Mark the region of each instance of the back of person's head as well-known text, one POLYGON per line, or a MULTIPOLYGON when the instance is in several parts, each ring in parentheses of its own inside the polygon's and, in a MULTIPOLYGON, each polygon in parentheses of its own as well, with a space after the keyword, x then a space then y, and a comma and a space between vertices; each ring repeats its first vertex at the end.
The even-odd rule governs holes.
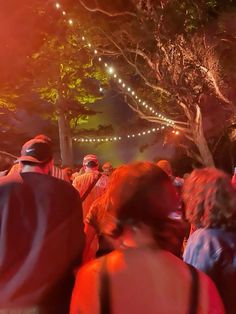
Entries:
POLYGON ((90 155, 86 155, 83 160, 83 166, 86 168, 92 169, 94 168, 98 168, 99 164, 97 156, 92 154, 88 154, 90 155))
POLYGON ((26 142, 22 147, 21 151, 21 155, 16 161, 17 163, 20 162, 24 165, 37 165, 41 167, 43 167, 47 164, 52 161, 53 157, 52 147, 51 147, 50 143, 40 139, 35 139, 35 138, 26 142))
POLYGON ((232 186, 230 177, 222 171, 214 168, 206 168, 202 169, 197 169, 193 171, 185 181, 183 191, 183 197, 186 208, 186 217, 191 223, 197 227, 204 227, 228 229, 236 227, 236 192, 232 186))
POLYGON ((176 193, 170 179, 167 174, 154 164, 147 162, 140 162, 135 164, 125 165, 120 167, 115 170, 111 176, 108 188, 103 199, 103 205, 110 214, 115 216, 119 225, 131 224, 134 225, 144 224, 150 227, 154 232, 164 222, 168 220, 169 213, 177 209, 177 204, 176 193))
POLYGON ((109 162, 105 162, 102 166, 103 174, 109 177, 110 177, 112 173, 114 170, 114 169, 111 163, 109 162))
POLYGON ((172 174, 172 168, 170 162, 166 160, 160 160, 157 162, 157 166, 163 170, 167 175, 172 176, 173 172, 172 174))

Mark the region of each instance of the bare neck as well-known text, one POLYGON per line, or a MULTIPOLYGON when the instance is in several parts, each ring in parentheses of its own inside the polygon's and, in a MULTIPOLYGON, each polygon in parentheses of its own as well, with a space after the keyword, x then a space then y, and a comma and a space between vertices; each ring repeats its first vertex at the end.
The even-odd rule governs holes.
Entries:
POLYGON ((43 174, 49 174, 49 170, 50 170, 48 166, 42 167, 41 167, 37 165, 23 165, 22 168, 21 172, 24 173, 31 172, 43 174))

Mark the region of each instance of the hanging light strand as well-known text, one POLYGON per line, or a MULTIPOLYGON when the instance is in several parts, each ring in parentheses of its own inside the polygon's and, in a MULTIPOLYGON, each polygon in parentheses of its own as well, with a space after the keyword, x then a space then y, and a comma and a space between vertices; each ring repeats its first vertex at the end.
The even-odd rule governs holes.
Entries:
MULTIPOLYGON (((147 130, 136 133, 133 133, 131 132, 127 134, 122 136, 102 137, 75 137, 73 138, 75 142, 86 143, 100 143, 117 142, 123 140, 135 139, 136 138, 146 136, 159 132, 163 131, 167 128, 164 125, 163 126, 156 128, 147 129, 147 130)), ((172 133, 176 135, 180 134, 179 133, 179 131, 174 131, 173 129, 172 133)))
MULTIPOLYGON (((119 84, 120 88, 121 88, 133 98, 136 102, 137 103, 154 116, 156 116, 160 121, 164 122, 167 126, 171 126, 174 128, 175 124, 174 121, 166 117, 161 113, 155 110, 155 109, 140 98, 138 96, 134 90, 128 85, 127 85, 121 77, 119 77, 114 68, 114 67, 109 65, 105 62, 103 62, 103 60, 101 56, 97 58, 100 63, 103 63, 104 66, 109 75, 119 84)), ((96 56, 98 55, 98 51, 97 49, 93 49, 92 44, 87 40, 85 36, 82 36, 82 41, 84 41, 89 49, 93 50, 93 52, 96 56)), ((56 9, 60 10, 63 16, 67 15, 66 11, 63 10, 61 4, 57 2, 55 5, 56 9)), ((72 19, 69 18, 67 21, 70 26, 73 26, 74 23, 72 19)))

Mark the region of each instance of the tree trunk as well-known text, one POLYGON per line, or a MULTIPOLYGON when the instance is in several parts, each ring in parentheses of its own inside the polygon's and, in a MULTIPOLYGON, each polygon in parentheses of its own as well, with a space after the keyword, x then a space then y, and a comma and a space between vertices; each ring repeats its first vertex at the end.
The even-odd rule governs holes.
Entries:
POLYGON ((211 152, 206 141, 203 129, 202 120, 202 116, 200 108, 197 104, 196 107, 196 115, 194 123, 192 123, 192 133, 194 142, 199 152, 201 162, 203 166, 212 167, 216 166, 215 165, 214 160, 211 152))
POLYGON ((65 111, 64 113, 63 109, 59 108, 58 111, 58 122, 59 132, 60 146, 60 150, 62 162, 63 167, 64 166, 73 166, 73 153, 72 140, 69 123, 66 118, 65 111))

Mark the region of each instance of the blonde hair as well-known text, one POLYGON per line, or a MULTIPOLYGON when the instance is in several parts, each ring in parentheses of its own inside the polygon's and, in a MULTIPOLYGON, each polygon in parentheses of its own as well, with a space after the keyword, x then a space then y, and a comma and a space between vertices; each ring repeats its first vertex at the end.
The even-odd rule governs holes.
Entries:
POLYGON ((232 229, 236 227, 236 192, 233 187, 229 176, 224 172, 214 168, 205 168, 203 169, 198 169, 193 171, 185 181, 183 191, 183 198, 186 208, 186 217, 191 223, 197 227, 232 229))

